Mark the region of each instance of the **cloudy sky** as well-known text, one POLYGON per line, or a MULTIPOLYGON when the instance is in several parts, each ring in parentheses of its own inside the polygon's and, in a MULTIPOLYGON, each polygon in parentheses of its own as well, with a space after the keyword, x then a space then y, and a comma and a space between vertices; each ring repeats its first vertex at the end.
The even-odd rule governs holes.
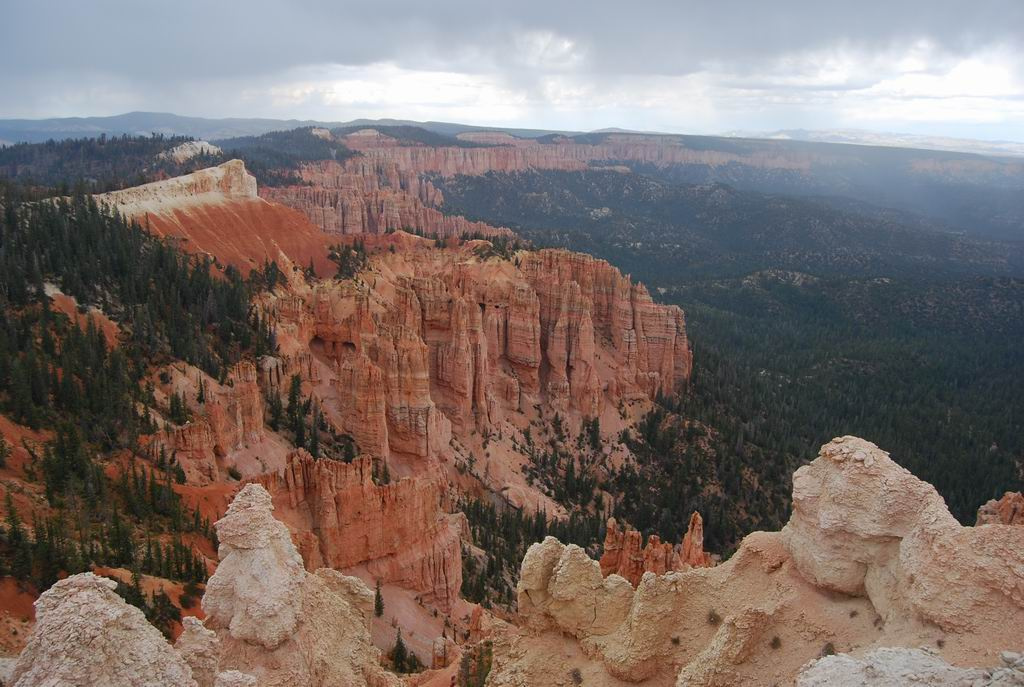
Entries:
POLYGON ((359 117, 383 117, 581 130, 610 127, 697 133, 788 128, 853 128, 1024 141, 1024 0, 708 0, 627 1, 349 0, 154 2, 147 0, 4 0, 0 16, 0 118, 105 115, 140 109, 208 117, 254 116, 342 121, 359 117))

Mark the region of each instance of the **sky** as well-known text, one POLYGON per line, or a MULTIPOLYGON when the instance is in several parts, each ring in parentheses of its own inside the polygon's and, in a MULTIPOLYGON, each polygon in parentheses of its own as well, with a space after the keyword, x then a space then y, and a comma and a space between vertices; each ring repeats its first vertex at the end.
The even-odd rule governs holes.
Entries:
POLYGON ((110 115, 139 110, 209 117, 266 117, 344 121, 361 117, 451 121, 483 125, 588 130, 608 127, 690 133, 852 128, 974 138, 1024 141, 1024 0, 802 0, 536 1, 440 0, 298 1, 2 0, 0 7, 0 119, 110 115))

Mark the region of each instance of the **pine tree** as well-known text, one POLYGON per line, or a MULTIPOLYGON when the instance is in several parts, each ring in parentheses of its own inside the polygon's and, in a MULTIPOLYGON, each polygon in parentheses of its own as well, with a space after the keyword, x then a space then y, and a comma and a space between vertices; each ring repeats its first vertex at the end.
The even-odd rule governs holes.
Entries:
POLYGON ((13 552, 11 568, 11 573, 16 579, 24 581, 31 577, 33 564, 31 546, 24 531, 10 492, 6 495, 7 521, 7 541, 13 552))
POLYGON ((402 638, 401 628, 397 629, 396 641, 391 653, 392 663, 396 672, 402 673, 407 672, 407 665, 409 657, 408 650, 402 638))
POLYGON ((374 613, 376 617, 382 617, 384 612, 384 601, 382 596, 380 580, 376 581, 374 604, 374 613))
POLYGON ((318 409, 314 408, 313 413, 310 434, 309 447, 309 451, 313 458, 320 458, 320 452, 319 427, 320 418, 318 409))

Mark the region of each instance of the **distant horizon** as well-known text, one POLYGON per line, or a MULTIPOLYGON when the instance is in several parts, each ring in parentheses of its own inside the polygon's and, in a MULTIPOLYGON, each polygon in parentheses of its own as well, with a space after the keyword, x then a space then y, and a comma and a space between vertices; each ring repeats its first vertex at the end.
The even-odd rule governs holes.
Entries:
POLYGON ((244 115, 240 114, 217 116, 159 110, 142 109, 105 114, 85 114, 21 117, 0 115, 0 122, 22 121, 27 122, 43 122, 65 120, 111 119, 135 115, 152 115, 216 121, 248 121, 259 120, 274 122, 318 123, 336 125, 344 125, 359 121, 392 122, 427 124, 451 124, 484 129, 507 130, 531 130, 540 132, 593 133, 617 132, 652 135, 665 135, 754 138, 761 138, 786 132, 806 132, 810 133, 833 132, 851 132, 921 137, 972 140, 996 143, 1009 143, 1024 144, 1024 135, 1020 139, 979 136, 964 136, 953 133, 920 133, 908 130, 863 126, 823 126, 819 127, 791 126, 718 130, 710 132, 691 130, 658 130, 634 128, 620 124, 611 124, 596 128, 523 125, 516 123, 485 123, 469 120, 447 119, 420 119, 398 116, 363 116, 328 119, 311 116, 287 115, 278 116, 244 115))
POLYGON ((851 4, 790 0, 784 6, 741 0, 707 3, 640 0, 626 8, 606 0, 556 3, 528 0, 499 6, 456 0, 426 4, 404 0, 358 5, 310 0, 254 6, 237 0, 216 3, 182 0, 172 7, 107 0, 100 7, 63 0, 46 3, 10 0, 0 27, 0 111, 18 119, 110 115, 122 112, 188 112, 211 118, 248 117, 334 121, 387 118, 445 122, 470 122, 486 127, 591 131, 614 127, 643 131, 713 135, 730 131, 858 129, 985 141, 1024 141, 1024 4, 1018 0, 979 0, 969 6, 954 0, 865 0, 851 4))
POLYGON ((214 117, 153 110, 135 110, 111 115, 76 115, 61 117, 0 118, 0 144, 40 141, 50 132, 58 138, 95 136, 105 133, 109 135, 159 133, 193 136, 199 138, 231 138, 244 135, 256 135, 272 130, 277 125, 294 128, 306 125, 344 126, 362 123, 430 125, 505 131, 522 135, 609 133, 621 132, 641 135, 694 136, 802 141, 824 143, 913 148, 992 155, 1024 156, 1024 142, 1005 138, 968 137, 951 134, 923 134, 906 131, 852 127, 827 127, 823 128, 787 127, 776 129, 749 129, 706 132, 671 130, 644 130, 615 125, 592 129, 494 124, 465 121, 418 120, 405 117, 362 117, 328 120, 311 117, 252 117, 240 116, 214 117), (130 131, 127 126, 103 129, 103 122, 133 117, 171 118, 184 121, 216 123, 265 123, 256 130, 219 136, 206 136, 170 126, 143 127, 130 131), (7 128, 12 126, 32 135, 27 138, 11 137, 14 130, 7 128), (64 122, 68 123, 69 129, 55 128, 64 122))

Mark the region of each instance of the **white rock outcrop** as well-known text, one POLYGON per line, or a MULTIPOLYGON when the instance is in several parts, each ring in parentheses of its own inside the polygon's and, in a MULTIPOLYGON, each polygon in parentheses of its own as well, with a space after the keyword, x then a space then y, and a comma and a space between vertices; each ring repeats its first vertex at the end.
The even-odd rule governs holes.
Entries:
POLYGON ((190 667, 171 647, 160 632, 150 624, 140 610, 128 604, 114 591, 116 582, 87 572, 57 582, 36 601, 37 624, 13 671, 13 686, 21 687, 196 687, 190 667))
POLYGON ((183 631, 175 643, 174 648, 191 669, 193 678, 199 687, 214 687, 218 670, 219 660, 219 640, 214 632, 206 628, 199 619, 191 616, 187 616, 182 619, 183 631))
POLYGON ((258 199, 256 178, 248 173, 242 161, 236 159, 189 174, 95 196, 98 203, 110 205, 126 216, 138 217, 147 213, 157 214, 170 212, 177 209, 207 204, 217 204, 227 200, 258 199))
POLYGON ((217 675, 216 681, 214 687, 258 687, 258 682, 254 676, 236 671, 232 670, 230 671, 225 671, 217 675))
POLYGON ((992 669, 954 667, 929 650, 900 648, 881 648, 871 651, 861 658, 843 654, 824 657, 809 664, 802 670, 797 680, 797 687, 903 687, 910 685, 925 687, 1019 687, 1024 684, 1024 658, 1021 654, 1002 652, 1003 666, 992 669))
POLYGON ((203 601, 208 626, 217 632, 220 642, 220 670, 235 670, 252 676, 260 687, 332 687, 336 685, 387 687, 400 684, 399 679, 379 666, 379 652, 371 643, 368 619, 372 611, 373 593, 359 580, 325 568, 313 574, 306 572, 285 526, 273 517, 271 495, 259 484, 248 484, 237 494, 224 517, 215 524, 220 544, 220 564, 209 581, 203 601))
POLYGON ((206 141, 199 140, 197 141, 187 141, 159 154, 158 159, 168 159, 180 164, 199 155, 214 155, 222 152, 220 148, 206 141))
POLYGON ((1024 604, 1024 531, 1007 526, 976 528, 960 527, 935 489, 892 461, 888 454, 869 441, 846 435, 825 445, 815 461, 795 471, 793 482, 793 514, 781 534, 800 574, 815 586, 846 594, 867 596, 885 622, 922 619, 936 624, 948 631, 966 631, 1000 622, 1010 608, 1019 612, 1024 604))
POLYGON ((530 547, 523 561, 518 591, 519 611, 527 628, 496 650, 489 686, 521 687, 565 679, 565 671, 587 675, 586 684, 615 686, 648 681, 685 687, 710 687, 743 684, 791 684, 803 665, 825 652, 875 649, 890 646, 942 646, 945 657, 963 665, 994 664, 1000 648, 1016 649, 1024 632, 1024 527, 991 524, 976 528, 960 526, 936 491, 894 462, 874 444, 854 437, 840 437, 822 447, 818 459, 798 470, 794 478, 792 518, 782 532, 749 534, 734 555, 718 567, 644 574, 635 589, 617 574, 601 579, 599 567, 582 549, 550 538, 530 547))
POLYGON ((211 627, 225 629, 232 638, 260 645, 268 649, 275 649, 294 634, 302 609, 302 588, 306 575, 301 559, 292 542, 287 527, 272 516, 273 507, 270 495, 260 485, 248 484, 238 493, 223 518, 216 523, 220 562, 216 572, 208 581, 202 605, 211 627))

